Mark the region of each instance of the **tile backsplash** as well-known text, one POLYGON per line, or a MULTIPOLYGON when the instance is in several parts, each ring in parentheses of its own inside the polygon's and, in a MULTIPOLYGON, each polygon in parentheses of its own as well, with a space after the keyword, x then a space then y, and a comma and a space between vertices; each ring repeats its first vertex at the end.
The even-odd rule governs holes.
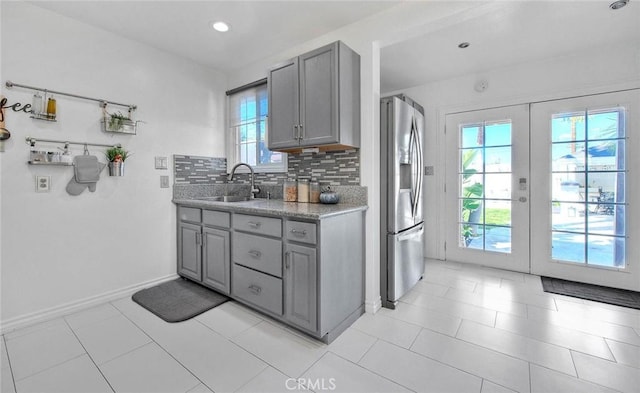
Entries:
MULTIPOLYGON (((360 185, 360 156, 358 150, 353 150, 313 153, 288 154, 288 173, 256 173, 255 184, 270 185, 282 184, 287 177, 309 178, 313 181, 317 181, 324 185, 331 185, 356 186, 360 185)), ((174 174, 175 184, 226 184, 227 165, 226 158, 220 158, 182 155, 174 155, 174 174)), ((249 174, 238 174, 235 183, 249 183, 249 174)))

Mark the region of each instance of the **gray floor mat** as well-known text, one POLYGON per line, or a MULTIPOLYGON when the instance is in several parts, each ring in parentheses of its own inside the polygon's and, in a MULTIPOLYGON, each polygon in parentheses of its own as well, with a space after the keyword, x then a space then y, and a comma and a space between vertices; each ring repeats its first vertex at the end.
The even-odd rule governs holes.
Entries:
POLYGON ((230 298, 183 278, 178 279, 166 282, 153 287, 144 289, 137 292, 132 296, 132 300, 167 322, 178 322, 186 320, 198 315, 227 301, 230 298))
POLYGON ((553 278, 541 276, 544 291, 589 300, 625 307, 640 309, 640 292, 582 283, 553 278))

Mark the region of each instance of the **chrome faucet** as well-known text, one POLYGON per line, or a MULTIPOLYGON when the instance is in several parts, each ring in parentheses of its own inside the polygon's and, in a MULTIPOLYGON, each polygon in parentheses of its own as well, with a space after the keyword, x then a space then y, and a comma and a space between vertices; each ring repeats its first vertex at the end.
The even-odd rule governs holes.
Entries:
POLYGON ((245 166, 250 169, 251 177, 251 199, 254 199, 256 194, 260 192, 259 188, 255 186, 254 179, 255 181, 255 174, 253 168, 248 164, 244 163, 240 163, 236 164, 232 169, 228 179, 230 181, 232 181, 236 170, 239 166, 245 166))

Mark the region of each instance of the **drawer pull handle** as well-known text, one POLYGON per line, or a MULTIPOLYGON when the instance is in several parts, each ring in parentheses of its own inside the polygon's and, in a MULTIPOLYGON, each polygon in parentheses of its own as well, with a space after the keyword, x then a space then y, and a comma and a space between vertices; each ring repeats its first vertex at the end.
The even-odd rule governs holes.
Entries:
POLYGON ((260 258, 261 256, 261 252, 256 250, 251 250, 247 252, 253 257, 256 258, 260 258))
POLYGON ((254 285, 250 285, 248 288, 250 291, 256 295, 260 294, 262 289, 260 286, 254 285))
POLYGON ((261 226, 261 222, 259 222, 249 221, 248 224, 250 226, 253 228, 259 228, 261 226))
POLYGON ((291 229, 290 232, 295 235, 298 236, 306 236, 307 232, 306 230, 301 230, 291 229))

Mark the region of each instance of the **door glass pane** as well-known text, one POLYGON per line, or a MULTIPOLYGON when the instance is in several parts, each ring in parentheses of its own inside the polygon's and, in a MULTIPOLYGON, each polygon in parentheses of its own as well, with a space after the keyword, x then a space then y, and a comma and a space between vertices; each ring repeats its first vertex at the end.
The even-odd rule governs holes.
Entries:
POLYGON ((575 141, 585 141, 585 112, 577 112, 575 113, 569 113, 557 114, 552 116, 551 125, 552 142, 575 141))
POLYGON ((487 123, 485 126, 485 146, 511 146, 511 121, 503 121, 491 124, 487 123))
POLYGON ((496 227, 487 225, 485 228, 485 250, 490 251, 506 253, 511 253, 511 227, 496 227))
POLYGON ((484 152, 485 154, 486 167, 485 170, 490 173, 493 172, 511 172, 511 146, 507 147, 498 147, 486 148, 484 152))
POLYGON ((571 262, 585 263, 596 266, 624 268, 626 230, 625 201, 625 185, 626 175, 625 166, 624 111, 620 108, 573 113, 557 114, 552 117, 552 174, 552 254, 553 259, 571 262))
POLYGON ((511 209, 512 173, 511 120, 501 120, 460 126, 459 171, 459 203, 460 247, 497 252, 511 253, 511 209))
POLYGON ((511 224, 511 201, 491 200, 485 200, 484 216, 485 214, 484 222, 489 225, 510 226, 511 224))
POLYGON ((465 125, 461 127, 461 147, 466 148, 481 147, 483 144, 483 133, 481 125, 465 125))
POLYGON ((485 174, 485 197, 489 198, 500 199, 511 199, 511 174, 485 174))
POLYGON ((471 174, 481 172, 483 172, 483 149, 461 149, 460 160, 460 167, 462 173, 471 174))
POLYGON ((556 231, 583 233, 585 232, 585 227, 586 223, 584 213, 579 210, 583 208, 583 204, 577 203, 552 202, 552 229, 556 231))
POLYGON ((562 261, 582 263, 585 263, 585 235, 581 233, 573 233, 555 232, 552 232, 552 259, 562 261))

